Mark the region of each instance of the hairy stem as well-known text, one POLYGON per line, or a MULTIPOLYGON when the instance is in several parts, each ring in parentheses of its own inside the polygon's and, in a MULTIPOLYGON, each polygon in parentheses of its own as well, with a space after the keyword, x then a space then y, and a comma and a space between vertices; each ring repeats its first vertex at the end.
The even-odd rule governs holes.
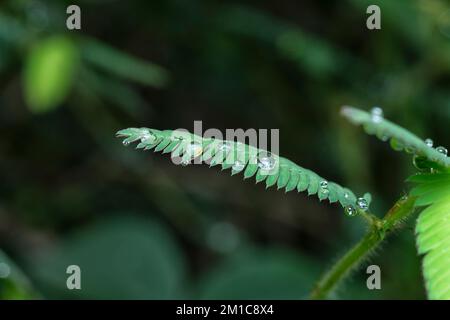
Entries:
POLYGON ((330 270, 324 273, 314 288, 310 296, 311 299, 325 299, 349 273, 367 258, 371 251, 380 244, 388 233, 399 226, 401 221, 408 217, 414 210, 415 197, 403 197, 395 203, 395 205, 386 213, 385 217, 381 220, 371 215, 364 216, 370 225, 369 229, 365 236, 340 259, 334 264, 330 270))

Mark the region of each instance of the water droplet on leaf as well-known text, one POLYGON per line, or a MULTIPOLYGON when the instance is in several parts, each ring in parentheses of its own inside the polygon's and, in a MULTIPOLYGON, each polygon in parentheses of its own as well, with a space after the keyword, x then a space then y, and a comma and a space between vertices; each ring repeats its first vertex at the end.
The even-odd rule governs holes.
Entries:
POLYGON ((442 154, 446 156, 447 156, 448 152, 448 151, 445 147, 441 146, 440 146, 436 148, 436 152, 437 151, 442 154))
POLYGON ((228 153, 231 149, 231 143, 229 142, 223 141, 225 142, 220 143, 218 146, 218 150, 224 153, 228 153))
POLYGON ((404 147, 404 144, 397 139, 393 138, 392 138, 390 142, 391 147, 395 150, 398 151, 402 151, 404 147))
POLYGON ((320 183, 321 192, 327 194, 329 192, 328 187, 328 181, 324 180, 323 179, 320 183))
POLYGON ((244 169, 245 165, 244 163, 240 161, 237 161, 233 164, 232 169, 234 171, 242 171, 244 169))
POLYGON ((351 205, 346 205, 348 206, 345 206, 344 210, 346 215, 352 217, 350 216, 355 216, 357 214, 357 210, 351 205))
POLYGON ((433 147, 433 140, 428 138, 424 140, 425 144, 429 147, 433 147))
POLYGON ((201 155, 203 150, 202 146, 199 143, 193 142, 189 144, 188 144, 185 152, 187 156, 191 158, 195 158, 201 155))
POLYGON ((409 153, 410 154, 414 153, 416 152, 416 148, 413 146, 409 145, 405 147, 405 152, 409 153))
POLYGON ((372 122, 376 123, 380 123, 383 119, 384 113, 383 115, 383 110, 379 107, 375 107, 371 109, 371 116, 372 122))
POLYGON ((356 204, 359 209, 363 211, 366 211, 368 209, 368 205, 367 200, 361 197, 357 199, 356 204))
POLYGON ((276 161, 274 157, 271 153, 266 151, 263 151, 258 154, 258 166, 263 170, 268 171, 273 170, 276 164, 276 161))
POLYGON ((144 132, 141 137, 141 142, 144 143, 153 143, 156 139, 156 137, 151 133, 147 131, 148 132, 144 132))
POLYGON ((382 141, 387 141, 389 139, 389 135, 387 135, 384 131, 380 131, 376 133, 376 136, 382 141))

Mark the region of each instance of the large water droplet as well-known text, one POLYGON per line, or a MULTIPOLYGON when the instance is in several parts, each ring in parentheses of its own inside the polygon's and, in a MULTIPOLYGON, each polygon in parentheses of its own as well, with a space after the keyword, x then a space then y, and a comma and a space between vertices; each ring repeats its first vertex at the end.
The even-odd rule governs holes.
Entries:
POLYGON ((351 205, 346 205, 348 206, 345 206, 344 210, 346 215, 352 217, 350 216, 355 216, 357 214, 357 210, 351 205))
POLYGON ((416 148, 415 147, 411 145, 407 145, 406 147, 405 145, 405 152, 410 153, 408 154, 412 154, 416 152, 416 148))
POLYGON ((177 131, 173 131, 171 135, 171 140, 177 140, 181 141, 186 139, 188 137, 182 133, 177 131))
POLYGON ((384 131, 381 130, 377 132, 376 135, 379 139, 383 141, 387 141, 390 137, 389 135, 384 132, 384 131))
POLYGON ((192 142, 186 146, 185 154, 189 157, 191 158, 195 158, 201 155, 203 150, 202 146, 198 143, 194 142, 192 142))
POLYGON ((239 141, 237 142, 236 143, 236 148, 239 150, 243 150, 245 147, 245 143, 243 143, 239 141))
POLYGON ((127 146, 131 143, 130 142, 125 140, 121 143, 125 146, 127 146))
POLYGON ((383 111, 380 107, 375 107, 371 109, 371 118, 372 122, 376 123, 380 123, 383 119, 384 116, 383 111))
POLYGON ((446 156, 447 156, 448 152, 448 151, 445 147, 441 146, 440 146, 436 148, 436 152, 437 151, 442 154, 446 156))
POLYGON ((368 205, 367 200, 361 197, 357 199, 356 204, 359 209, 363 211, 369 210, 368 209, 368 205))
POLYGON ((231 143, 226 141, 223 142, 218 145, 218 150, 224 153, 224 154, 229 152, 231 149, 231 143))
POLYGON ((320 183, 321 192, 326 194, 327 193, 329 192, 328 187, 328 181, 324 180, 323 179, 320 183))
POLYGON ((392 138, 390 142, 391 147, 395 150, 398 151, 402 151, 404 148, 405 147, 403 143, 397 139, 396 138, 392 138))
POLYGON ((273 170, 276 164, 276 161, 273 155, 269 152, 265 151, 261 151, 258 155, 258 167, 265 171, 269 171, 273 170))
POLYGON ((429 138, 428 138, 424 140, 425 144, 429 147, 433 147, 433 140, 429 138))
POLYGON ((141 142, 144 143, 153 143, 156 139, 155 135, 154 135, 148 131, 147 131, 143 133, 141 137, 141 142))
POLYGON ((237 161, 233 164, 232 169, 233 171, 237 171, 238 172, 243 170, 245 166, 245 164, 244 163, 240 161, 237 161))

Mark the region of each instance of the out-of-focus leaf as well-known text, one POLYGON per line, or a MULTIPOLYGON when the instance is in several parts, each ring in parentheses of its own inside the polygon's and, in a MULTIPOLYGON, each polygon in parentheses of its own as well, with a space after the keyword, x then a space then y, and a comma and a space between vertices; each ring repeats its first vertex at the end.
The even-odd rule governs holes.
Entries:
POLYGON ((15 17, 0 12, 0 42, 7 43, 10 45, 16 45, 26 39, 27 35, 26 30, 19 22, 15 17))
MULTIPOLYGON (((223 8, 218 20, 226 30, 258 39, 258 40, 274 44, 282 56, 294 62, 300 69, 306 71, 309 75, 320 77, 332 74, 339 70, 350 58, 348 54, 339 49, 334 47, 329 43, 311 34, 306 33, 300 28, 281 19, 276 18, 267 13, 254 8, 241 5, 228 5, 223 8)), ((356 68, 355 58, 353 60, 353 68, 356 68)))
POLYGON ((20 46, 26 41, 28 36, 25 31, 25 30, 15 18, 11 16, 4 14, 0 11, 0 73, 4 72, 10 65, 14 61, 14 57, 17 56, 16 49, 20 46))
POLYGON ((130 84, 118 79, 105 76, 98 73, 92 70, 84 69, 81 77, 83 80, 83 85, 90 90, 110 103, 116 105, 129 114, 135 117, 139 117, 139 111, 143 109, 149 110, 150 109, 148 104, 130 84))
POLYGON ((61 297, 72 298, 119 299, 162 299, 177 298, 184 278, 184 260, 179 249, 168 230, 157 222, 134 218, 116 218, 107 222, 99 223, 85 229, 76 235, 66 240, 60 248, 53 252, 32 261, 32 269, 44 293, 51 298, 61 297), (69 265, 78 265, 81 270, 81 290, 68 290, 66 286, 67 277, 66 270, 69 265))
POLYGON ((82 43, 82 50, 83 58, 97 67, 121 77, 138 82, 143 84, 160 88, 165 86, 169 78, 168 72, 163 68, 147 61, 144 61, 122 52, 102 43, 92 39, 85 38, 82 43))
POLYGON ((24 89, 26 102, 31 111, 37 113, 41 113, 49 111, 57 107, 67 96, 72 86, 79 59, 78 49, 71 39, 65 36, 54 36, 39 43, 31 49, 28 55, 24 72, 24 89))
POLYGON ((203 281, 200 291, 200 297, 204 299, 297 299, 306 298, 320 270, 312 261, 286 250, 276 249, 270 249, 266 251, 259 249, 257 251, 249 250, 245 250, 232 257, 217 269, 211 272, 203 281))
MULTIPOLYGON (((429 35, 432 30, 429 26, 429 19, 424 15, 420 15, 418 8, 420 5, 420 1, 418 2, 406 0, 398 0, 394 1, 388 0, 350 0, 350 4, 354 6, 359 10, 365 10, 361 12, 364 14, 368 6, 373 5, 377 5, 381 8, 382 29, 387 28, 393 31, 392 34, 399 34, 406 38, 410 44, 423 47, 430 38, 429 35), (414 28, 411 28, 411 21, 415 21, 414 28)), ((430 0, 426 4, 430 5, 430 0)))
POLYGON ((39 298, 28 279, 25 275, 15 263, 0 249, 0 300, 30 299, 39 298))
POLYGON ((277 38, 277 45, 281 53, 288 58, 296 62, 299 67, 305 69, 312 75, 326 75, 334 73, 338 66, 337 60, 341 59, 325 42, 310 36, 308 36, 299 30, 294 31, 290 30, 283 33, 277 38))

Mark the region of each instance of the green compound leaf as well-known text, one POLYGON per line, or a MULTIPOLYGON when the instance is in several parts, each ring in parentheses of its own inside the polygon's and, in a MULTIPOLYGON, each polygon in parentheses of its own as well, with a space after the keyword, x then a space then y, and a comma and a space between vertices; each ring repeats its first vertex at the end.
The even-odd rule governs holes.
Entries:
POLYGON ((82 39, 82 56, 85 60, 99 68, 120 77, 134 81, 146 85, 161 88, 165 86, 169 80, 169 73, 163 68, 150 62, 142 60, 122 52, 108 45, 87 37, 82 39))
POLYGON ((450 173, 437 173, 435 174, 417 174, 407 180, 417 185, 412 189, 411 194, 417 197, 416 206, 427 206, 421 213, 417 221, 416 230, 417 239, 416 240, 419 254, 424 255, 423 262, 423 271, 429 299, 450 300, 450 173))
MULTIPOLYGON (((147 150, 153 149, 157 152, 170 153, 173 161, 178 164, 187 165, 193 162, 198 163, 204 162, 212 166, 220 165, 222 170, 231 169, 231 174, 243 173, 244 179, 254 177, 257 183, 264 181, 267 188, 274 186, 278 189, 283 189, 287 192, 297 189, 298 192, 306 191, 310 195, 317 195, 320 201, 327 200, 331 203, 338 202, 344 207, 352 206, 357 209, 356 202, 357 198, 353 192, 333 182, 329 182, 312 171, 301 167, 289 160, 261 149, 238 142, 208 138, 203 138, 185 131, 177 130, 160 130, 145 128, 128 128, 117 132, 117 136, 125 138, 122 144, 127 145, 138 141, 137 148, 147 150)), ((370 206, 371 198, 369 194, 365 194, 364 198, 370 206)))
POLYGON ((341 110, 341 114, 351 122, 357 125, 362 125, 366 133, 377 136, 380 140, 385 141, 390 140, 390 144, 393 149, 397 151, 404 151, 408 153, 413 154, 418 157, 425 158, 439 166, 435 169, 441 169, 450 168, 450 158, 444 154, 429 146, 421 139, 412 133, 405 129, 385 119, 381 116, 375 116, 367 112, 348 106, 344 106, 341 110))

